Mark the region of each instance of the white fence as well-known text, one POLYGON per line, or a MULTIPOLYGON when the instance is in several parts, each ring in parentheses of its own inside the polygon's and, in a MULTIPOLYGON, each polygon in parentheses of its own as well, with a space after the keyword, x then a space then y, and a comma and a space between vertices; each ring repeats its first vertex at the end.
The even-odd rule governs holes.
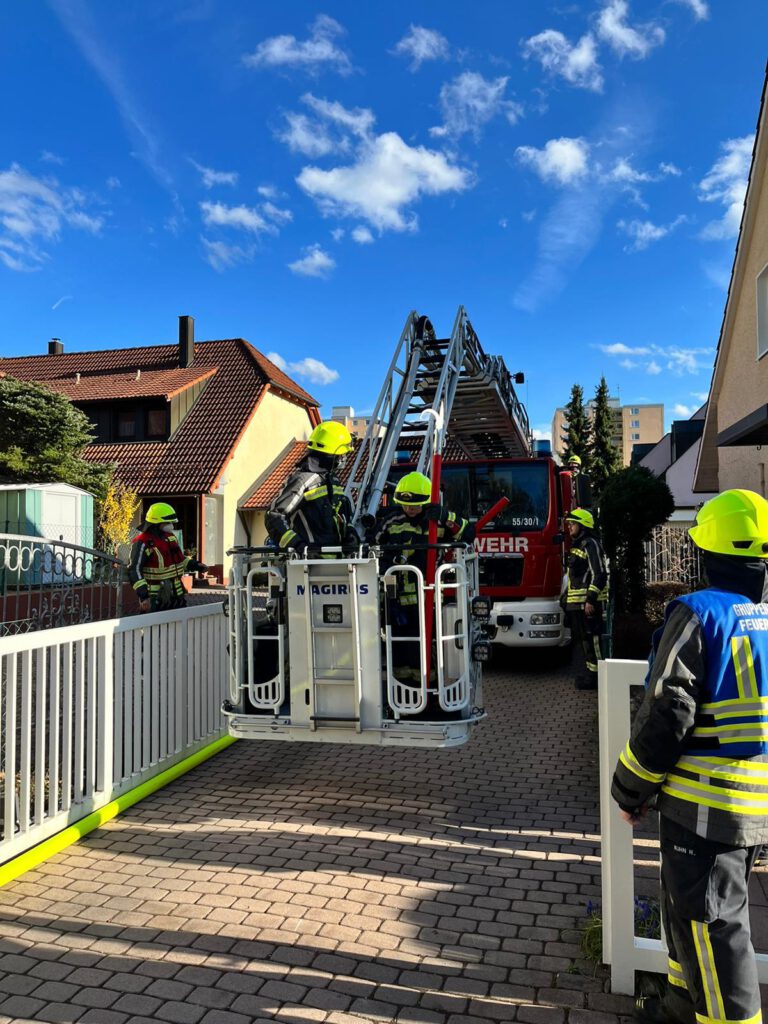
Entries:
MULTIPOLYGON (((635 936, 634 897, 633 829, 622 820, 610 793, 613 771, 630 734, 630 687, 643 686, 648 663, 635 661, 609 660, 599 663, 599 724, 602 873, 603 962, 611 966, 611 988, 614 993, 633 994, 635 970, 667 974, 666 947, 662 941, 635 936)), ((757 954, 759 979, 763 983, 768 982, 768 955, 757 954)))
POLYGON ((0 760, 4 776, 0 782, 2 838, 0 842, 0 864, 7 861, 196 752, 227 732, 219 708, 227 692, 226 623, 219 603, 196 607, 59 628, 0 639, 0 706, 2 713, 0 760))

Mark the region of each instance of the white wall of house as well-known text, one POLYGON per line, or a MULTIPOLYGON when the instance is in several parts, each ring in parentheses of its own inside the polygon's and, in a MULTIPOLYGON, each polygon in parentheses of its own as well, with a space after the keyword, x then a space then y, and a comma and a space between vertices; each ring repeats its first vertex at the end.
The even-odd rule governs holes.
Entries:
MULTIPOLYGON (((223 528, 223 548, 214 560, 209 552, 205 552, 205 560, 210 564, 216 562, 224 565, 225 575, 231 563, 224 552, 233 546, 247 543, 246 533, 237 511, 238 505, 257 480, 293 439, 307 439, 312 429, 307 409, 281 398, 270 391, 264 395, 255 414, 236 447, 232 458, 224 470, 221 481, 223 528)), ((250 543, 261 544, 262 536, 254 531, 250 543)))

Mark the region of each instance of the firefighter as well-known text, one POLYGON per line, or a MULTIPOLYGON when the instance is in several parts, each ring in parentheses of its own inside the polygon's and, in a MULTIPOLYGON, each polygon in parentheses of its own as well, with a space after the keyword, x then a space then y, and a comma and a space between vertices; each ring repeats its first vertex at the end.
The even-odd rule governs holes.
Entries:
POLYGON ((571 626, 575 641, 582 650, 586 673, 577 676, 575 683, 577 690, 597 689, 597 663, 602 658, 601 647, 605 606, 608 596, 608 576, 602 547, 595 533, 593 513, 581 508, 575 508, 564 518, 572 543, 567 558, 567 591, 565 597, 565 607, 570 616, 571 626))
POLYGON ((593 503, 591 484, 589 478, 583 473, 582 466, 582 461, 579 455, 573 453, 568 457, 566 465, 572 475, 573 497, 576 507, 590 509, 593 503))
POLYGON ((352 450, 351 435, 344 425, 334 421, 325 421, 315 427, 308 440, 306 454, 272 503, 266 517, 266 525, 269 537, 281 550, 294 549, 302 551, 307 547, 337 546, 356 541, 356 535, 349 525, 352 513, 351 503, 340 484, 336 471, 337 460, 352 450))
POLYGON ((669 952, 667 992, 662 996, 638 998, 635 1013, 642 1021, 711 1024, 761 1021, 760 994, 748 912, 748 879, 761 844, 768 841, 768 513, 768 501, 748 490, 727 490, 703 505, 689 534, 700 549, 709 587, 675 599, 667 606, 664 627, 655 635, 645 697, 613 777, 612 794, 625 820, 633 825, 643 818, 650 803, 656 799, 660 817, 662 911, 669 952))
POLYGON ((186 600, 181 576, 189 572, 202 572, 209 568, 205 564, 183 553, 175 536, 174 529, 178 521, 175 511, 171 505, 162 502, 152 504, 149 508, 141 532, 133 539, 129 575, 140 602, 140 610, 144 612, 168 610, 185 606, 186 600))
MULTIPOLYGON (((419 472, 407 473, 397 484, 393 497, 395 508, 381 509, 377 515, 372 538, 376 546, 387 548, 396 546, 400 551, 382 551, 382 570, 398 561, 412 565, 425 573, 427 566, 427 547, 430 522, 437 522, 437 543, 460 542, 472 543, 474 536, 474 526, 462 517, 438 504, 431 503, 432 486, 429 477, 419 472)), ((399 574, 392 634, 403 636, 419 636, 419 623, 417 582, 415 574, 399 574)), ((419 644, 397 644, 399 664, 397 674, 402 679, 421 679, 419 644)))

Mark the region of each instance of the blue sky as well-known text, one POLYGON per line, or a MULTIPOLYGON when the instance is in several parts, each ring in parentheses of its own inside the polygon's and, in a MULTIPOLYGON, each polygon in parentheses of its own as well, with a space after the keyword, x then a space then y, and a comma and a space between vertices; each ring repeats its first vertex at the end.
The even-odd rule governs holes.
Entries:
POLYGON ((70 350, 174 342, 178 314, 194 315, 198 339, 242 336, 276 358, 324 403, 370 409, 409 309, 430 315, 439 333, 448 333, 457 305, 464 303, 485 348, 528 376, 521 391, 534 425, 544 431, 576 381, 590 397, 602 372, 623 402, 664 401, 669 418, 694 410, 708 389, 748 169, 765 63, 768 13, 764 0, 481 0, 477 4, 296 2, 280 5, 253 0, 125 0, 120 5, 92 0, 32 0, 0 8, 5 105, 0 143, 0 355, 39 354, 54 335, 70 350))

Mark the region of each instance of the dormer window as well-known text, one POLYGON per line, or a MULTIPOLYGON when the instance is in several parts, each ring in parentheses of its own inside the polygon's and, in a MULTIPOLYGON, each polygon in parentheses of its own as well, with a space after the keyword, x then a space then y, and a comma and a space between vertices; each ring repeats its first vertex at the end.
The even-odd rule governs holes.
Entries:
POLYGON ((115 430, 116 440, 123 441, 131 441, 135 439, 137 433, 136 414, 136 410, 132 409, 117 409, 115 419, 115 430))

